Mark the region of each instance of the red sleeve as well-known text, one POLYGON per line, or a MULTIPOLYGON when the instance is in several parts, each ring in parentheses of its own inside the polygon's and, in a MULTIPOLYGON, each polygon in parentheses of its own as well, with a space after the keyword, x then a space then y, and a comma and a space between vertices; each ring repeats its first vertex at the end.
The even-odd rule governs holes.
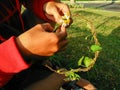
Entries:
POLYGON ((1 87, 5 84, 11 79, 13 75, 23 70, 28 68, 29 66, 23 59, 18 50, 14 39, 15 39, 15 37, 11 37, 11 38, 1 44, 0 45, 0 87, 1 87))
POLYGON ((33 0, 33 10, 36 15, 41 18, 45 20, 46 21, 50 21, 46 16, 44 10, 43 12, 43 7, 45 3, 51 1, 55 1, 53 0, 33 0))

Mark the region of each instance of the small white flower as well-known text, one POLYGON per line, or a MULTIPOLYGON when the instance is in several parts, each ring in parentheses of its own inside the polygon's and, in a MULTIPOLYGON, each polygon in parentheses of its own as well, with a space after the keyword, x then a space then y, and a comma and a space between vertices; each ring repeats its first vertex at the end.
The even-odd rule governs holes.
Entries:
POLYGON ((69 13, 65 13, 63 17, 62 15, 62 21, 61 19, 62 26, 66 27, 67 26, 70 24, 70 14, 69 13))

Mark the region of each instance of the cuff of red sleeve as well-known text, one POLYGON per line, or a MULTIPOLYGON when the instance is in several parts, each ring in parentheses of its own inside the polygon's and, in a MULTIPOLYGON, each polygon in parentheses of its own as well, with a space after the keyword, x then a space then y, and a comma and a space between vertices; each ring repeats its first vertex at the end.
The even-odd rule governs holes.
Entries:
POLYGON ((17 73, 23 70, 28 68, 30 65, 27 64, 22 57, 16 45, 15 41, 15 37, 14 36, 12 37, 1 44, 0 45, 0 69, 5 72, 8 73, 17 73))
POLYGON ((46 21, 51 22, 49 21, 52 21, 47 18, 43 9, 44 4, 50 1, 55 1, 53 0, 33 0, 33 10, 37 16, 46 21))

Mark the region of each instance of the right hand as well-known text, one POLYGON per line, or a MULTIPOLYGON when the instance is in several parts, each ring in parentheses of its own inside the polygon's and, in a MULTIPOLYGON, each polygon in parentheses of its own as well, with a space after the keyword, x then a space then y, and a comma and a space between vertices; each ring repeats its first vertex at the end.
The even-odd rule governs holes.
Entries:
POLYGON ((67 39, 66 41, 67 34, 66 29, 63 27, 59 28, 56 33, 52 32, 53 29, 51 25, 47 23, 43 24, 39 24, 35 26, 29 30, 20 35, 16 38, 16 42, 18 46, 18 47, 22 54, 26 56, 27 54, 27 56, 31 55, 46 56, 51 56, 55 54, 57 52, 63 49, 64 49, 67 44, 67 39), (47 32, 48 31, 50 32, 47 32))

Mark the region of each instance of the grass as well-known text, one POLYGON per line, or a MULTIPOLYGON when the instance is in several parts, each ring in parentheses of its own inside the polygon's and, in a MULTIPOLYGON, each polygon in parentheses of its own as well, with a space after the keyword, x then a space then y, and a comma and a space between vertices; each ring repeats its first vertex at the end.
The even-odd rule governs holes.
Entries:
POLYGON ((68 29, 68 39, 69 43, 65 51, 63 52, 58 53, 54 58, 54 59, 63 61, 62 62, 58 64, 64 67, 65 67, 69 66, 69 62, 73 62, 77 60, 83 55, 88 55, 89 53, 88 49, 86 48, 89 44, 90 41, 86 41, 85 38, 85 37, 89 35, 89 30, 86 25, 86 22, 79 16, 77 17, 73 15, 75 14, 79 14, 84 16, 93 22, 95 29, 97 33, 97 36, 102 47, 103 48, 102 51, 101 51, 96 63, 92 69, 90 71, 86 72, 79 72, 80 76, 88 80, 94 84, 98 89, 99 90, 120 90, 120 49, 120 12, 111 12, 102 10, 92 9, 71 9, 73 17, 73 23, 68 29))

